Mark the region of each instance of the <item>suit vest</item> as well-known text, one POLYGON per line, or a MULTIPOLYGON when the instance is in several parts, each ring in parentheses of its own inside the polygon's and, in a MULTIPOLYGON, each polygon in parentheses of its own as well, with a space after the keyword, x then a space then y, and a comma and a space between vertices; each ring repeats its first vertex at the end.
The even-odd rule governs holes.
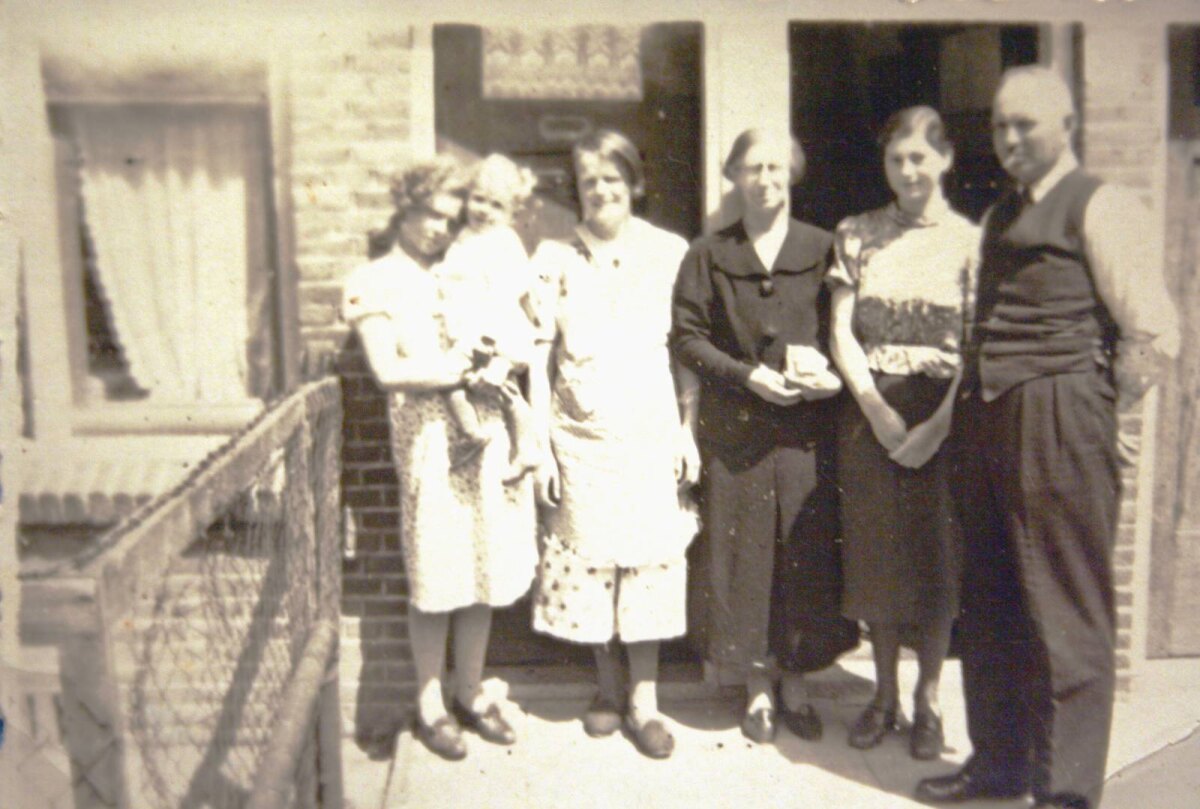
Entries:
POLYGON ((993 400, 1014 386, 1042 376, 1090 371, 1109 366, 1116 335, 1114 322, 1096 291, 1084 249, 1082 229, 1086 206, 1101 182, 1077 169, 1060 180, 1040 202, 1025 202, 1016 190, 1009 191, 991 209, 983 235, 981 268, 974 327, 968 352, 969 372, 975 372, 984 400, 993 400))

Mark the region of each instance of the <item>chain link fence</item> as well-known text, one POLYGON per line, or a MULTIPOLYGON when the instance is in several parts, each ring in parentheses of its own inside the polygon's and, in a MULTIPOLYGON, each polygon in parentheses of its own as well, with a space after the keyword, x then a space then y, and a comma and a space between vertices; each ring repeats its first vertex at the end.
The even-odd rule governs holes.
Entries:
POLYGON ((274 406, 200 465, 180 487, 158 499, 97 540, 85 555, 22 584, 40 606, 57 611, 70 629, 61 639, 61 747, 70 767, 72 804, 77 809, 241 809, 248 806, 341 808, 336 646, 340 593, 340 391, 335 379, 308 385, 274 406))

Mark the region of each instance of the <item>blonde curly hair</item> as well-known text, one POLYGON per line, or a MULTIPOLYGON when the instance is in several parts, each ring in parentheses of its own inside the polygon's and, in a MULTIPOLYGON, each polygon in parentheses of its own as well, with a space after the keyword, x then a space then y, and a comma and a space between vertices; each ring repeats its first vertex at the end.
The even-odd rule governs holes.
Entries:
POLYGON ((488 188, 494 191, 501 190, 508 192, 514 210, 529 205, 537 182, 537 177, 529 168, 521 166, 503 154, 491 153, 474 165, 470 172, 469 188, 487 184, 488 188))

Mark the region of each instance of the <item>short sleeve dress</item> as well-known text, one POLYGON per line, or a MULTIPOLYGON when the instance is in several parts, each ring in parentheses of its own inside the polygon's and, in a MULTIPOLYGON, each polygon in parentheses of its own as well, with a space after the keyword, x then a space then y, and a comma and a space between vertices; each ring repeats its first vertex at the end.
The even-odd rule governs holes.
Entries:
MULTIPOLYGON (((500 607, 513 603, 528 591, 536 564, 536 515, 529 480, 510 486, 502 482, 508 471, 510 442, 499 407, 484 403, 477 407, 484 429, 492 436, 485 449, 470 463, 451 470, 455 442, 462 440, 452 421, 445 396, 439 392, 410 392, 389 394, 390 442, 400 484, 401 540, 412 605, 425 612, 444 612, 479 604, 500 607)), ((354 327, 370 316, 386 316, 396 338, 397 350, 408 357, 442 354, 450 347, 444 326, 440 264, 426 270, 398 249, 351 272, 344 285, 342 315, 354 327)))
MULTIPOLYGON (((835 232, 835 262, 826 279, 830 287, 849 286, 857 291, 853 326, 881 394, 911 428, 929 418, 943 400, 961 364, 962 336, 972 308, 978 262, 980 228, 948 208, 934 218, 914 219, 893 204, 842 221, 835 232)), ((949 487, 949 447, 945 444, 925 466, 911 470, 890 460, 855 400, 846 396, 838 418, 838 474, 843 535, 843 614, 859 620, 920 626, 956 609, 961 555, 961 535, 949 487)))
POLYGON ((543 287, 545 338, 553 341, 550 442, 561 474, 561 504, 545 514, 545 537, 534 602, 534 629, 581 643, 603 643, 617 636, 626 643, 676 637, 686 633, 686 548, 698 529, 695 517, 681 504, 674 468, 680 422, 668 349, 671 289, 687 243, 680 237, 633 218, 618 243, 597 243, 583 226, 570 241, 542 243, 533 261, 543 287))

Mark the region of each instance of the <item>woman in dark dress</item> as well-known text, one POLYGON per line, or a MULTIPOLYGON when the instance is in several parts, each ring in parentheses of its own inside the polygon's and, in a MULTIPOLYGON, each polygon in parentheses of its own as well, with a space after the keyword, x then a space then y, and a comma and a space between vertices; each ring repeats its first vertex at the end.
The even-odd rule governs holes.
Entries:
POLYGON ((708 657, 721 671, 744 678, 748 696, 742 728, 746 736, 760 743, 774 739, 777 718, 803 739, 820 737, 821 721, 810 704, 799 705, 799 673, 826 667, 857 641, 857 626, 841 617, 836 493, 832 476, 833 401, 841 383, 827 370, 821 347, 825 329, 823 291, 831 234, 788 217, 789 193, 804 171, 804 155, 796 140, 751 129, 736 138, 722 172, 734 185, 744 209, 742 220, 694 243, 683 261, 674 293, 672 347, 679 362, 699 375, 701 388, 697 429, 703 468, 703 517, 707 547, 708 657), (809 381, 790 381, 784 372, 790 356, 806 356, 818 362, 809 381), (782 690, 775 687, 780 669, 793 672, 782 690))
POLYGON ((846 399, 840 415, 838 468, 844 536, 844 615, 868 623, 877 676, 875 697, 851 728, 849 744, 859 749, 871 748, 900 723, 897 663, 902 636, 917 650, 919 667, 910 750, 915 759, 933 759, 942 751, 943 735, 938 706, 938 683, 957 607, 960 533, 950 495, 948 459, 941 446, 949 431, 953 401, 962 364, 960 346, 973 291, 980 235, 978 227, 948 207, 941 183, 954 158, 939 114, 929 106, 904 109, 889 120, 881 136, 886 177, 896 199, 888 206, 844 219, 835 233, 836 262, 827 279, 832 290, 832 353, 853 397, 846 399))

